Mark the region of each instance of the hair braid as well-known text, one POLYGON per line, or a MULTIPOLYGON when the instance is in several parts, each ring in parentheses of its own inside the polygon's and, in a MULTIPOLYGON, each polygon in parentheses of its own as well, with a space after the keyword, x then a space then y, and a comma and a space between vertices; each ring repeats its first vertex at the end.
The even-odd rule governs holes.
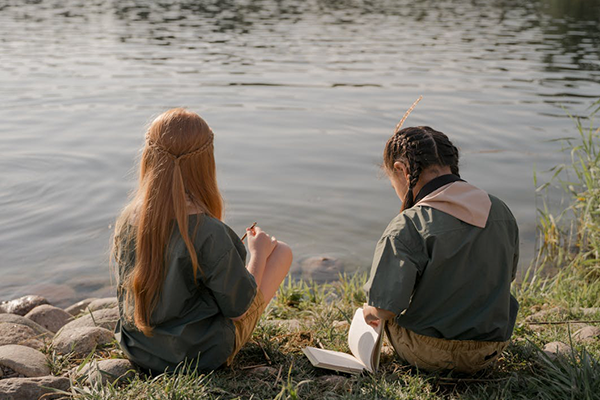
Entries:
POLYGON ((431 166, 448 166, 453 174, 458 175, 458 162, 459 156, 458 149, 451 143, 446 135, 431 128, 426 127, 411 127, 403 129, 397 132, 387 141, 384 153, 384 168, 390 171, 394 171, 394 162, 399 161, 404 162, 408 170, 409 179, 408 186, 408 191, 404 200, 402 210, 408 209, 414 205, 414 201, 413 190, 419 180, 422 171, 431 166))

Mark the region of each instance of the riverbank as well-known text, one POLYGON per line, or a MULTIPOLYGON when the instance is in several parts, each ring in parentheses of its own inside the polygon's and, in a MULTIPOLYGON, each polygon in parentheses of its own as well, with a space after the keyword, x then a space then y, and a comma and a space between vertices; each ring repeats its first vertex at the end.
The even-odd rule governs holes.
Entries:
POLYGON ((365 302, 362 286, 367 278, 365 274, 341 275, 338 282, 320 285, 303 281, 287 281, 262 317, 250 343, 242 349, 233 366, 208 374, 188 373, 149 379, 132 372, 112 335, 117 316, 114 298, 87 301, 64 310, 44 304, 44 299, 32 299, 28 307, 0 305, 0 389, 0 399, 32 399, 50 385, 56 387, 53 396, 80 399, 129 399, 142 398, 165 399, 251 399, 303 399, 326 398, 352 399, 397 398, 424 399, 502 399, 561 398, 600 399, 600 186, 600 142, 597 131, 577 123, 578 137, 565 142, 572 158, 570 163, 556 169, 569 170, 568 182, 553 180, 557 187, 564 187, 568 207, 556 213, 549 207, 541 206, 538 256, 530 269, 514 287, 514 293, 521 305, 512 341, 495 366, 474 376, 462 376, 448 372, 431 374, 412 368, 395 357, 389 346, 385 345, 378 373, 353 376, 313 368, 301 351, 306 345, 348 352, 347 332, 354 309, 365 302), (37 375, 39 378, 23 378, 22 375, 37 375))

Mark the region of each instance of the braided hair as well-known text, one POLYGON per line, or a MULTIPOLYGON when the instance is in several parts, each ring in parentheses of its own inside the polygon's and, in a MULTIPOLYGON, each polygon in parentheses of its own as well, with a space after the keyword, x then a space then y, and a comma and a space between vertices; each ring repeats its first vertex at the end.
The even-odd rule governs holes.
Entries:
POLYGON ((431 166, 450 167, 452 174, 459 176, 459 151, 450 141, 445 134, 426 126, 404 128, 398 131, 387 141, 383 156, 383 167, 388 171, 393 171, 395 161, 401 161, 408 167, 409 182, 407 194, 403 202, 402 211, 414 206, 414 199, 413 190, 417 183, 423 170, 431 166))

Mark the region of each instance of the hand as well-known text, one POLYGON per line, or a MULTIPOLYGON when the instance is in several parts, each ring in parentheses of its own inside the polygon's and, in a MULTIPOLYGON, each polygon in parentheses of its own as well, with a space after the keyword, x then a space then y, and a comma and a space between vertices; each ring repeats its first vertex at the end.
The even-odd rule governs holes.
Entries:
POLYGON ((364 318, 368 325, 373 326, 371 327, 377 328, 381 322, 381 321, 377 314, 378 314, 377 309, 376 307, 370 306, 365 304, 363 307, 363 314, 364 318))
POLYGON ((273 251, 277 245, 277 241, 275 237, 271 237, 267 234, 259 227, 255 226, 256 227, 247 229, 248 237, 248 246, 251 256, 254 257, 266 260, 273 251))

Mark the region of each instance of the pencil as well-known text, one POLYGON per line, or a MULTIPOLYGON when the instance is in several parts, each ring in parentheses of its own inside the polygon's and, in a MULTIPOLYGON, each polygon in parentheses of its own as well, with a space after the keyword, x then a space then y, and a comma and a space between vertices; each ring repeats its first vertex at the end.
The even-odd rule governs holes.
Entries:
MULTIPOLYGON (((246 230, 246 233, 242 236, 241 241, 243 241, 246 237, 248 233, 246 230)), ((257 222, 254 222, 249 229, 253 229, 257 224, 257 222)))

